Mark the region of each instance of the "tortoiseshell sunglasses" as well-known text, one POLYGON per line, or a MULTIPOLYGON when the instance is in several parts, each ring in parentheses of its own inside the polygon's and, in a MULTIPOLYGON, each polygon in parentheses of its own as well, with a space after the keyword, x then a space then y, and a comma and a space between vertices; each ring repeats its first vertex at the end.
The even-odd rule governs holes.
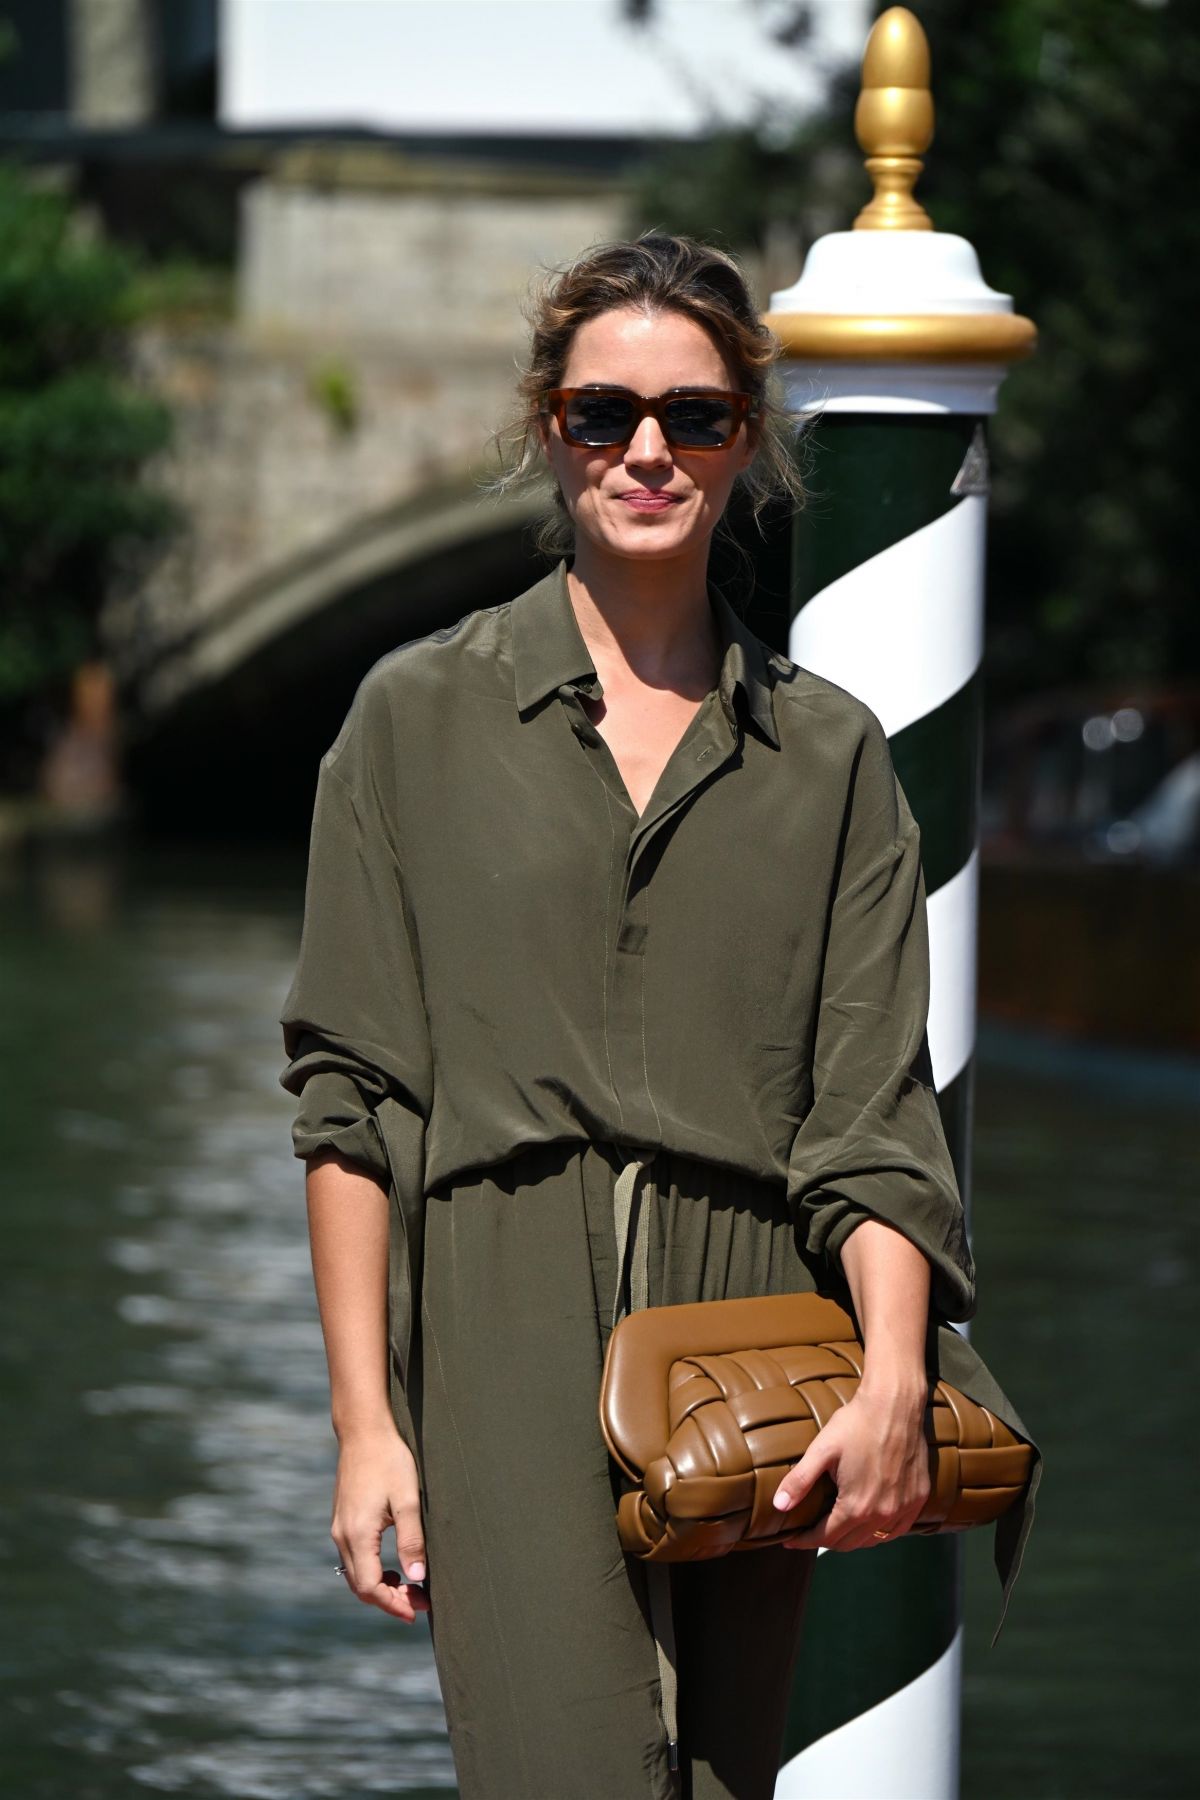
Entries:
POLYGON ((743 421, 757 415, 757 401, 749 394, 709 388, 678 388, 656 396, 641 396, 622 386, 592 386, 548 389, 542 395, 542 413, 554 413, 564 441, 577 447, 625 447, 644 416, 654 414, 670 447, 685 450, 719 450, 731 446, 743 421))

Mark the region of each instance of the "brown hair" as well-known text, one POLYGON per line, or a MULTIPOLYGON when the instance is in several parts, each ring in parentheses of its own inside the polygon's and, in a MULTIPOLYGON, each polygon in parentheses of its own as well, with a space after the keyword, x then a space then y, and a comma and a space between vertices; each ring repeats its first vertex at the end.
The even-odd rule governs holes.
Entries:
MULTIPOLYGON (((763 507, 776 495, 787 495, 798 509, 805 504, 806 490, 795 452, 798 423, 787 410, 773 366, 782 352, 779 341, 759 319, 743 269, 734 256, 696 238, 651 229, 634 238, 590 246, 566 267, 546 269, 533 283, 522 311, 531 329, 530 355, 517 384, 517 410, 491 437, 499 447, 502 474, 480 484, 489 493, 505 493, 516 487, 552 485, 552 505, 532 530, 536 550, 554 559, 571 553, 576 529, 558 483, 546 464, 536 427, 542 391, 561 384, 575 334, 584 322, 614 308, 673 309, 705 327, 729 366, 736 386, 758 400, 757 452, 752 462, 735 477, 734 488, 746 488, 756 525, 763 507), (512 466, 504 467, 504 448, 511 443, 516 453, 512 466)), ((723 519, 715 529, 733 542, 723 519)))

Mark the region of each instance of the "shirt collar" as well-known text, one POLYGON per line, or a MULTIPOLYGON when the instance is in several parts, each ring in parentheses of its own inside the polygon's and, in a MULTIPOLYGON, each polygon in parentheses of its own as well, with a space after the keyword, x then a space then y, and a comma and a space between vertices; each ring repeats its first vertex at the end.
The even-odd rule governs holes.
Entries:
MULTIPOLYGON (((555 568, 512 601, 511 618, 516 702, 522 715, 552 691, 570 682, 595 683, 596 669, 571 604, 567 580, 568 558, 562 557, 555 568)), ((719 632, 723 655, 717 688, 728 716, 732 714, 734 690, 740 686, 751 717, 776 748, 780 742, 775 722, 766 649, 711 581, 706 585, 719 632)))

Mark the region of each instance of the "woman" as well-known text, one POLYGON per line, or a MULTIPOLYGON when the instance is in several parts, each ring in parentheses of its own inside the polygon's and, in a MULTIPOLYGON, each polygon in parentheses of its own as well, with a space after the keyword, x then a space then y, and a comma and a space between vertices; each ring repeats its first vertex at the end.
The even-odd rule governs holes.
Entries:
POLYGON ((528 589, 388 654, 368 672, 319 771, 300 962, 282 1014, 296 1154, 306 1160, 310 1235, 339 1449, 332 1534, 355 1595, 406 1622, 427 1611, 463 1800, 757 1799, 774 1793, 801 1620, 818 1549, 871 1550, 908 1529, 929 1492, 922 1423, 930 1373, 940 1373, 1022 1427, 968 1343, 941 1321, 972 1315, 976 1279, 928 1062, 928 947, 918 837, 877 718, 861 701, 762 645, 707 577, 710 545, 735 485, 802 498, 770 369, 777 352, 733 258, 693 240, 653 232, 588 252, 540 295, 521 393, 525 462, 544 456, 555 481, 557 567, 528 589), (645 1565, 621 1552, 613 1519, 620 1479, 599 1431, 597 1404, 604 1349, 628 1288, 613 1225, 618 1187, 638 1190, 636 1243, 653 1305, 820 1287, 853 1304, 866 1341, 862 1385, 781 1484, 793 1503, 826 1470, 837 1486, 832 1512, 779 1547, 670 1568, 672 1647, 649 1603, 645 1565), (402 1574, 382 1569, 382 1534, 394 1526, 402 1574))

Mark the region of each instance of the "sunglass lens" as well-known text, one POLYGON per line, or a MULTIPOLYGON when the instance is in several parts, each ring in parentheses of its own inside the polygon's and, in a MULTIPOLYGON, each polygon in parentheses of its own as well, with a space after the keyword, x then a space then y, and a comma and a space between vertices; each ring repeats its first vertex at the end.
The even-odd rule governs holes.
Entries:
POLYGON ((696 395, 674 398, 668 401, 666 411, 671 442, 681 447, 715 447, 726 441, 733 432, 733 412, 728 402, 718 397, 696 395))
POLYGON ((623 442, 629 437, 633 418, 632 402, 621 394, 599 392, 578 394, 571 399, 566 408, 566 422, 569 433, 578 441, 593 446, 615 445, 623 442))

